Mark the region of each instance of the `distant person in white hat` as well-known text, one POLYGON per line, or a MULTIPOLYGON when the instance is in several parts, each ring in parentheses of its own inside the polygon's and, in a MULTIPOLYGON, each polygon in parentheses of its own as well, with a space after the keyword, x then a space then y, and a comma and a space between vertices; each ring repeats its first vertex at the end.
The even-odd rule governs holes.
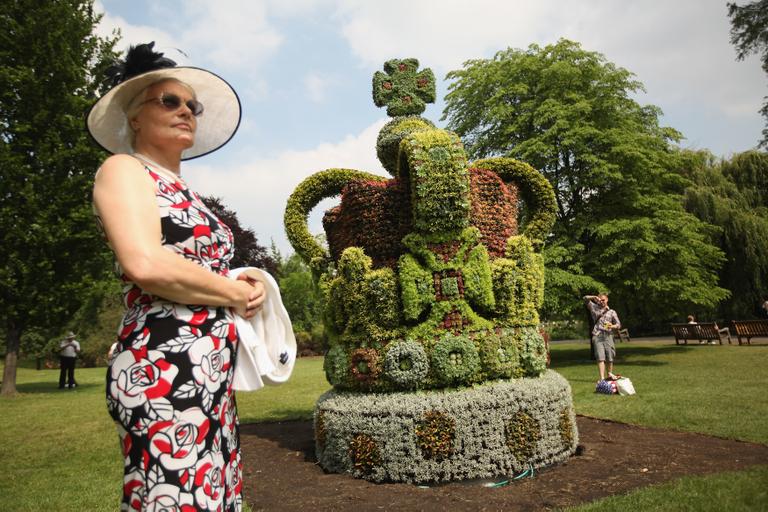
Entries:
POLYGON ((113 88, 99 99, 88 114, 87 127, 96 141, 112 154, 97 172, 93 194, 96 215, 117 260, 118 272, 124 284, 125 313, 107 375, 107 406, 120 434, 124 465, 122 510, 210 510, 239 511, 242 506, 242 472, 237 415, 232 383, 238 340, 234 315, 253 318, 265 298, 264 284, 245 273, 235 279, 227 278, 234 248, 232 232, 183 181, 180 162, 211 153, 227 143, 240 125, 240 101, 231 86, 216 74, 198 68, 180 67, 154 50, 153 43, 131 47, 124 60, 112 68, 113 88))
POLYGON ((59 389, 65 389, 65 387, 72 389, 77 386, 74 375, 76 361, 77 355, 81 349, 79 342, 75 339, 76 337, 74 333, 70 331, 65 338, 60 343, 60 349, 59 356, 60 364, 59 389))

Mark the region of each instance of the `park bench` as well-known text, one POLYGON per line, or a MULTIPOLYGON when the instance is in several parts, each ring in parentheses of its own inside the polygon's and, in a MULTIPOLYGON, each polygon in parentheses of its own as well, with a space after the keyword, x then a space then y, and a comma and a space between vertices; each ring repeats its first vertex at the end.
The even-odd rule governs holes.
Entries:
POLYGON ((615 328, 611 330, 615 340, 617 339, 621 342, 627 342, 631 341, 628 329, 624 328, 624 329, 615 328))
MULTIPOLYGON (((716 340, 722 345, 722 338, 720 330, 715 322, 706 322, 702 323, 671 323, 672 329, 675 338, 676 344, 680 344, 681 340, 686 345, 688 340, 696 340, 700 343, 716 340)), ((728 335, 728 342, 731 343, 730 335, 728 335)))
POLYGON ((768 337, 768 320, 733 320, 732 325, 738 338, 739 345, 742 345, 742 337, 745 337, 747 344, 751 344, 751 337, 768 337))

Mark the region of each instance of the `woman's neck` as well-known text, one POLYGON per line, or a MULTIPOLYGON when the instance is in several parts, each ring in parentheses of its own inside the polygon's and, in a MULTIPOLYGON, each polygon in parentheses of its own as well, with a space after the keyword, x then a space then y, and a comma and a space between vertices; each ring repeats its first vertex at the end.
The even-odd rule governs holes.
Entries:
POLYGON ((143 156, 150 161, 150 162, 162 167, 180 177, 180 172, 181 152, 165 151, 144 145, 135 147, 135 153, 143 156))

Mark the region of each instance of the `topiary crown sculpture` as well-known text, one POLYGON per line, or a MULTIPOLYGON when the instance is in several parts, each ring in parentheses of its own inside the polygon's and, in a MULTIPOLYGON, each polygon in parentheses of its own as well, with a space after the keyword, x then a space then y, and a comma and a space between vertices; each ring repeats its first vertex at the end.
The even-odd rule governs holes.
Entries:
POLYGON ((554 220, 555 198, 550 183, 529 165, 509 158, 491 158, 470 162, 458 136, 419 116, 435 97, 435 79, 431 69, 418 70, 417 59, 389 60, 373 78, 373 96, 376 106, 385 107, 392 120, 381 129, 377 143, 377 156, 392 179, 350 169, 327 169, 305 179, 289 198, 285 215, 286 230, 293 247, 311 266, 327 297, 326 326, 331 336, 324 366, 329 381, 336 389, 379 392, 463 386, 494 379, 539 376, 546 367, 546 349, 538 328, 538 310, 543 298, 543 263, 540 250, 554 220), (330 250, 326 251, 307 230, 308 212, 323 199, 341 194, 340 205, 326 212, 323 221, 330 250), (518 193, 527 206, 527 223, 518 235, 517 218, 518 193))

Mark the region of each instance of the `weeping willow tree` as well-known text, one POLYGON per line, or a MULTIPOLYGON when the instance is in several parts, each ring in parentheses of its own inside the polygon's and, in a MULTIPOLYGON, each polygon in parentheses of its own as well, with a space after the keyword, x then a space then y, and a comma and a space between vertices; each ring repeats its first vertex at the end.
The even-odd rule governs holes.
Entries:
POLYGON ((717 314, 723 320, 749 318, 758 314, 762 297, 768 293, 768 198, 768 154, 754 151, 735 155, 728 161, 719 161, 707 152, 688 153, 685 157, 687 169, 683 172, 693 183, 685 190, 685 205, 687 210, 705 222, 716 226, 720 229, 717 239, 720 247, 726 255, 726 260, 719 273, 719 284, 730 291, 730 297, 719 305, 717 314))

